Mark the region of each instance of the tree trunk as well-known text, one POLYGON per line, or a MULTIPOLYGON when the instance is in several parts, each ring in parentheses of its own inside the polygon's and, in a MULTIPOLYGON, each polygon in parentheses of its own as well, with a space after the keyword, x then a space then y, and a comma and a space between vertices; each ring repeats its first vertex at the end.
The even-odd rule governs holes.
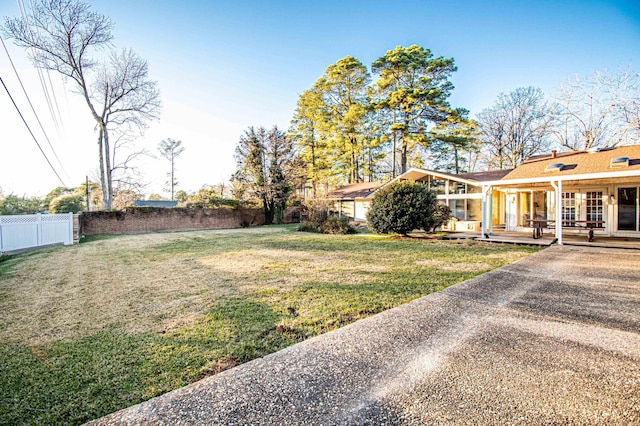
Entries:
POLYGON ((401 174, 403 174, 407 171, 408 165, 408 142, 407 138, 409 131, 409 121, 405 113, 404 127, 402 130, 402 136, 401 134, 402 139, 401 164, 401 174))
POLYGON ((311 154, 312 176, 312 188, 313 198, 315 201, 317 194, 317 171, 316 166, 315 143, 315 136, 312 130, 311 148, 311 154))
POLYGON ((171 159, 171 174, 170 179, 171 179, 170 183, 171 187, 171 199, 173 202, 174 198, 174 157, 172 152, 171 159))
POLYGON ((406 137, 406 133, 407 132, 403 131, 401 137, 402 138, 401 143, 401 147, 400 170, 400 174, 404 174, 407 170, 408 160, 407 156, 408 148, 408 143, 406 137))
POLYGON ((455 173, 458 174, 460 173, 459 168, 459 160, 458 151, 457 147, 454 146, 454 151, 455 169, 455 173))
POLYGON ((101 125, 103 134, 105 167, 106 174, 105 178, 106 182, 107 192, 106 197, 102 196, 105 201, 104 210, 111 210, 113 198, 112 193, 112 174, 111 161, 108 131, 106 123, 102 122, 101 125))
POLYGON ((106 208, 106 204, 107 202, 106 197, 107 191, 105 177, 104 155, 103 146, 103 131, 100 127, 99 134, 98 142, 99 152, 99 163, 100 183, 101 187, 103 204, 103 208, 106 208))

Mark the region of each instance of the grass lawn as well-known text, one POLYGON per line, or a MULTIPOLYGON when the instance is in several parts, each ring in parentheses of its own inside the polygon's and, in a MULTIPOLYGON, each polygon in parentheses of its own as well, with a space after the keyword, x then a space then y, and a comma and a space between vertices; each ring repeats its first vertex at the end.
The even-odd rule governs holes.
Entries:
POLYGON ((329 236, 296 232, 292 225, 246 229, 101 237, 79 245, 46 249, 11 257, 0 264, 0 424, 79 424, 180 387, 204 377, 433 292, 528 255, 538 249, 508 245, 362 236, 329 236))

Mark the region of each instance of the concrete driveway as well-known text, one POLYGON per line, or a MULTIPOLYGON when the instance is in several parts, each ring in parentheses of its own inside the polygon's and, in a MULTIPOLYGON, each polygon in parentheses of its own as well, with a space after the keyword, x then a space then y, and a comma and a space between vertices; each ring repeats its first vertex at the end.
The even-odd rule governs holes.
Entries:
POLYGON ((199 382, 97 420, 93 424, 225 424, 229 425, 290 424, 331 425, 427 424, 640 424, 640 250, 555 246, 520 261, 436 293, 203 380, 199 382))

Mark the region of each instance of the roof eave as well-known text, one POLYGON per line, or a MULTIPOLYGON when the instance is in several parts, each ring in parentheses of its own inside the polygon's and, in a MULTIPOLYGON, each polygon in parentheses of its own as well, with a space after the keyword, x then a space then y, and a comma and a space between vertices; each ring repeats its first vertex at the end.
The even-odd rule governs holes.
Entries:
POLYGON ((531 183, 542 183, 563 181, 588 180, 603 179, 625 177, 640 177, 640 170, 625 170, 627 171, 605 172, 584 174, 580 174, 560 176, 556 174, 548 176, 529 178, 524 178, 505 180, 499 180, 482 182, 482 186, 500 186, 515 185, 531 183))

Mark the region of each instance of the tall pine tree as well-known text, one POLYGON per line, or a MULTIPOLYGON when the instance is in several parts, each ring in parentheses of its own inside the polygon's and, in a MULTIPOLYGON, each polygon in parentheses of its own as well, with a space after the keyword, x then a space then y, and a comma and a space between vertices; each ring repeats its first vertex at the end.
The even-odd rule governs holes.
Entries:
POLYGON ((440 123, 450 115, 448 99, 453 86, 448 77, 457 70, 453 58, 434 57, 429 49, 413 45, 406 48, 398 46, 375 61, 372 66, 373 72, 379 76, 376 82, 379 97, 376 106, 387 114, 391 143, 393 175, 407 171, 410 157, 417 148, 427 146, 429 125, 440 123), (400 155, 399 171, 395 171, 397 151, 400 155))
POLYGON ((297 159, 292 142, 275 126, 269 131, 262 127, 255 129, 251 127, 241 136, 236 148, 235 157, 237 164, 237 170, 232 179, 235 186, 242 188, 237 193, 244 197, 258 200, 263 208, 266 224, 272 224, 275 217, 281 224, 287 201, 297 180, 297 176, 299 172, 297 159))

